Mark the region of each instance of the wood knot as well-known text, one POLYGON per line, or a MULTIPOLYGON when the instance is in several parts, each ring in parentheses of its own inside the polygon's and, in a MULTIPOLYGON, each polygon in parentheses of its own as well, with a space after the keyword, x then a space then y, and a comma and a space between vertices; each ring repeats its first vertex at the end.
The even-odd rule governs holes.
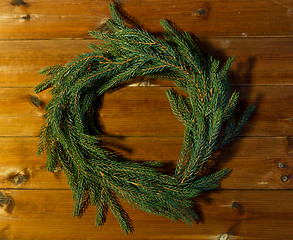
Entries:
POLYGON ((13 212, 14 206, 15 204, 13 198, 10 196, 8 196, 4 194, 0 191, 0 210, 10 214, 13 212))
POLYGON ((45 105, 45 104, 41 99, 40 101, 39 97, 35 96, 30 96, 29 99, 30 103, 36 107, 42 107, 42 109, 45 105))
POLYGON ((22 0, 12 0, 10 4, 14 6, 21 6, 28 7, 28 3, 27 3, 22 0))
POLYGON ((106 23, 103 23, 98 29, 99 32, 107 34, 111 29, 110 28, 106 23))
POLYGON ((231 207, 235 209, 240 209, 241 208, 241 204, 240 204, 237 202, 232 202, 231 207))
POLYGON ((21 19, 29 21, 27 20, 31 20, 29 19, 31 18, 29 14, 28 14, 25 16, 21 17, 21 19))
POLYGON ((12 179, 12 183, 16 185, 20 185, 28 181, 29 176, 23 175, 17 175, 12 179))
POLYGON ((239 214, 240 214, 240 215, 244 213, 244 206, 240 203, 235 201, 231 203, 231 208, 239 214))
POLYGON ((200 8, 196 10, 193 12, 193 16, 194 15, 198 17, 205 17, 209 14, 209 10, 205 8, 200 8))
POLYGON ((17 186, 24 184, 29 180, 31 175, 29 170, 27 169, 25 169, 21 171, 13 174, 10 174, 10 176, 8 178, 10 182, 14 185, 18 185, 17 186))

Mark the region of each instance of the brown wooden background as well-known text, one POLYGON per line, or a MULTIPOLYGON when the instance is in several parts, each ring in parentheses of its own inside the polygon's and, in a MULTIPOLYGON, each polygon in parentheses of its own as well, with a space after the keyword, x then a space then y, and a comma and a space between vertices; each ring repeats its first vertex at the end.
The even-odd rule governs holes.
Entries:
MULTIPOLYGON (((100 229, 94 226, 94 207, 90 209, 82 219, 71 218, 72 203, 71 194, 62 172, 48 173, 43 171, 45 158, 36 158, 37 137, 42 123, 43 105, 50 97, 47 93, 36 96, 31 89, 43 78, 37 74, 39 69, 48 65, 64 63, 79 53, 87 51, 88 31, 101 26, 109 16, 107 0, 0 0, 0 178, 0 239, 141 239, 185 239, 293 239, 293 186, 292 182, 293 152, 293 0, 287 0, 224 0, 197 1, 193 0, 121 0, 122 8, 144 28, 154 33, 160 33, 159 19, 166 18, 173 21, 184 30, 193 32, 201 41, 204 51, 224 59, 234 54, 237 58, 230 81, 241 94, 241 107, 249 103, 255 103, 258 109, 240 137, 222 151, 217 160, 221 167, 233 168, 231 175, 223 181, 221 191, 214 191, 204 195, 195 202, 202 216, 200 223, 189 227, 182 223, 174 223, 164 218, 144 213, 126 205, 135 226, 135 233, 127 237, 121 231, 114 217, 110 214, 104 227, 100 229)), ((106 96, 101 116, 107 132, 110 136, 109 143, 135 160, 156 160, 175 164, 179 154, 184 129, 171 113, 164 91, 171 83, 162 81, 153 81, 146 85, 132 86, 106 96)))

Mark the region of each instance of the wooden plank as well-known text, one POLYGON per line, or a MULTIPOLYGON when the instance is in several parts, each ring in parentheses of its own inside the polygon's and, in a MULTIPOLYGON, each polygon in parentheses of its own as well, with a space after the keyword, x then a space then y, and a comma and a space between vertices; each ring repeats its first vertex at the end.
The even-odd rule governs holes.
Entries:
MULTIPOLYGON (((184 130, 182 124, 174 117, 164 92, 167 89, 163 87, 128 87, 106 95, 104 105, 100 113, 101 119, 101 124, 105 126, 105 130, 109 135, 128 136, 182 136, 184 130)), ((241 102, 238 109, 242 109, 244 105, 254 103, 257 107, 257 109, 241 134, 247 136, 289 136, 293 134, 292 115, 292 95, 293 87, 289 86, 254 86, 252 87, 239 87, 241 102)), ((37 136, 43 121, 42 117, 43 113, 42 107, 36 107, 29 101, 32 91, 30 88, 0 88, 1 99, 0 100, 0 136, 37 136)), ((41 105, 46 103, 50 97, 48 94, 40 94, 41 105)))
MULTIPOLYGON (((213 36, 237 36, 241 37, 254 36, 292 36, 292 1, 288 0, 278 1, 261 0, 251 1, 227 1, 215 0, 207 2, 203 0, 198 1, 186 0, 185 1, 175 0, 167 3, 163 0, 143 0, 138 2, 134 0, 124 0, 122 4, 123 9, 144 28, 153 32, 163 31, 158 21, 163 18, 169 19, 185 30, 191 31, 200 37, 213 36)), ((0 31, 2 39, 34 39, 69 38, 87 38, 88 31, 100 26, 104 23, 109 16, 109 12, 108 8, 109 0, 92 1, 88 0, 64 0, 60 1, 54 0, 28 0, 25 5, 19 6, 11 4, 11 1, 2 1, 0 5, 1 12, 0 31)))
POLYGON ((38 142, 38 138, 24 137, 5 137, 0 139, 1 152, 0 155, 0 188, 14 188, 37 189, 69 189, 65 176, 59 171, 52 173, 46 172, 44 169, 45 161, 46 161, 45 157, 37 157, 36 155, 38 142))
MULTIPOLYGON (((218 57, 224 61, 228 56, 235 55, 236 61, 232 69, 231 84, 260 85, 280 85, 278 84, 292 85, 293 63, 293 38, 218 38, 200 39, 201 47, 205 53, 218 57)), ((88 51, 88 40, 48 40, 20 41, 17 40, 13 41, 0 41, 0 50, 1 56, 0 63, 0 87, 33 87, 45 77, 38 75, 40 69, 49 65, 62 64, 70 60, 80 53, 88 51)), ((151 80, 152 84, 163 86, 169 86, 173 84, 171 82, 159 80, 151 80)))
POLYGON ((290 230, 293 222, 293 206, 288 199, 292 199, 293 191, 229 191, 215 192, 200 197, 196 204, 202 217, 199 223, 189 227, 183 223, 173 222, 165 218, 145 213, 134 209, 126 204, 126 208, 134 222, 135 228, 134 234, 125 237, 110 212, 106 223, 101 229, 94 227, 94 208, 90 207, 86 215, 79 219, 71 218, 72 204, 70 191, 62 190, 34 190, 10 190, 1 192, 11 204, 8 208, 4 203, 1 208, 1 217, 4 221, 0 223, 3 239, 75 239, 128 239, 158 239, 163 240, 174 239, 220 239, 221 234, 225 233, 229 234, 229 239, 257 239, 261 240, 268 239, 291 239, 293 234, 290 230))
POLYGON ((27 1, 23 1, 27 4, 18 6, 12 5, 10 1, 1 1, 0 5, 1 13, 1 20, 0 27, 1 39, 36 39, 69 38, 88 38, 88 31, 93 29, 105 23, 109 16, 108 3, 111 2, 107 0, 93 1, 88 0, 76 1, 64 0, 60 1, 56 0, 52 1, 48 0, 31 0, 27 1))
POLYGON ((33 87, 43 79, 45 78, 38 74, 41 69, 47 66, 64 63, 73 58, 80 53, 88 51, 88 41, 57 40, 29 41, 21 40, 23 41, 0 41, 0 52, 3 57, 0 61, 0 87, 33 87))
MULTIPOLYGON (((209 164, 212 173, 215 169, 228 167, 233 170, 228 178, 224 179, 222 186, 223 189, 293 189, 293 184, 291 177, 293 168, 292 161, 293 153, 291 147, 292 143, 292 139, 287 137, 245 137, 237 139, 219 152, 209 164), (280 179, 284 176, 289 176, 289 181, 283 183, 280 179)), ((40 158, 36 156, 37 138, 31 137, 2 137, 0 140, 1 151, 0 152, 0 188, 52 189, 68 189, 67 181, 65 177, 61 172, 49 173, 44 171, 45 157, 40 158)), ((182 143, 182 137, 134 137, 114 138, 116 137, 104 140, 107 146, 135 161, 160 161, 166 163, 170 173, 174 172, 174 169, 179 156, 182 143)))
MULTIPOLYGON (((6 88, 8 89, 1 88, 0 91, 1 96, 0 103, 0 128, 1 136, 9 136, 10 134, 13 136, 37 136, 39 133, 41 125, 43 121, 42 117, 43 115, 42 108, 34 106, 30 100, 30 98, 33 94, 33 90, 30 88, 6 88)), ((49 95, 44 95, 44 102, 47 96, 49 100, 49 95)))
MULTIPOLYGON (((125 88, 115 92, 105 97, 104 105, 100 113, 101 119, 106 132, 111 135, 126 136, 134 135, 139 136, 175 136, 182 135, 184 130, 182 124, 177 121, 170 110, 169 102, 164 94, 165 88, 158 87, 150 89, 141 87, 143 88, 125 88)), ((284 136, 293 135, 291 107, 291 99, 293 88, 289 87, 279 87, 271 86, 267 87, 261 86, 255 86, 251 87, 240 87, 240 100, 239 109, 248 104, 255 104, 257 108, 253 116, 240 135, 251 136, 284 136)))
MULTIPOLYGON (((221 186, 225 189, 292 189, 293 185, 291 180, 284 182, 280 181, 283 176, 291 176, 293 168, 291 167, 292 163, 292 152, 291 147, 292 141, 291 137, 239 137, 225 147, 216 154, 214 156, 208 164, 212 171, 219 168, 230 168, 232 171, 228 178, 224 179, 221 186)), ((170 169, 174 170, 179 156, 182 144, 182 137, 133 137, 117 138, 113 137, 106 141, 111 148, 120 152, 134 160, 143 161, 147 160, 152 161, 159 161, 167 163, 170 169)))

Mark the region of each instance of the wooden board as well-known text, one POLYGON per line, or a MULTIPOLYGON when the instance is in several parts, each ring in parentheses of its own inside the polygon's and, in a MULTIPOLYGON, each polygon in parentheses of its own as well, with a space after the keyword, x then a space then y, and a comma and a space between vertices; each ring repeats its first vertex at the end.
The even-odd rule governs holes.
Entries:
MULTIPOLYGON (((163 18, 168 19, 174 22, 184 30, 191 31, 199 37, 214 36, 235 36, 239 37, 262 36, 292 36, 292 1, 288 0, 276 1, 263 0, 247 1, 243 0, 235 1, 228 1, 214 0, 211 2, 186 0, 182 1, 178 0, 174 0, 170 2, 163 0, 142 0, 138 2, 135 0, 125 0, 121 2, 124 10, 141 26, 148 30, 155 32, 162 31, 159 21, 163 18)), ((19 6, 11 4, 12 1, 1 1, 0 5, 1 13, 1 20, 0 25, 1 39, 41 39, 64 38, 88 38, 88 31, 101 26, 109 17, 108 5, 110 1, 106 0, 93 1, 87 0, 80 1, 76 0, 28 0, 23 2, 27 3, 19 6)))
MULTIPOLYGON (((121 136, 182 136, 183 132, 183 126, 173 115, 164 92, 167 89, 163 87, 128 87, 107 95, 105 98, 104 105, 101 111, 101 124, 104 125, 107 134, 121 136)), ((253 116, 241 134, 247 136, 286 136, 291 135, 293 131, 292 118, 292 98, 293 86, 254 86, 252 87, 241 87, 237 89, 240 91, 240 103, 239 108, 243 110, 243 105, 251 104, 255 104, 257 108, 253 116)), ((30 97, 35 95, 31 88, 0 88, 1 99, 0 100, 0 136, 37 136, 43 121, 42 117, 44 112, 42 106, 50 99, 50 94, 40 94, 41 106, 36 108, 30 101, 30 97)))
POLYGON ((0 208, 0 217, 6 221, 0 221, 1 235, 2 239, 20 239, 24 240, 37 239, 115 239, 119 240, 128 239, 138 240, 155 239, 163 240, 176 239, 188 240, 193 239, 217 239, 226 232, 230 239, 249 239, 258 240, 269 239, 273 240, 280 239, 293 239, 293 233, 290 229, 293 223, 292 213, 293 206, 288 199, 292 199, 293 191, 230 191, 214 192, 201 196, 196 204, 196 208, 201 217, 199 223, 191 226, 174 222, 162 217, 148 214, 133 208, 127 204, 123 204, 133 220, 135 227, 135 233, 129 236, 125 236, 111 213, 110 212, 106 223, 101 229, 94 227, 94 208, 90 207, 86 215, 79 219, 75 219, 71 217, 72 205, 71 193, 67 190, 38 190, 32 191, 20 190, 1 191, 2 199, 11 205, 3 204, 0 208))
MULTIPOLYGON (((177 121, 170 109, 169 103, 164 93, 166 89, 161 87, 153 88, 142 88, 125 88, 115 92, 105 97, 104 105, 101 111, 101 120, 106 132, 111 135, 134 136, 182 136, 183 132, 183 125, 177 121)), ((254 114, 240 135, 251 136, 286 136, 291 135, 293 130, 292 119, 292 109, 291 98, 293 89, 289 86, 280 87, 274 86, 254 86, 252 87, 241 87, 236 89, 240 92, 240 101, 239 108, 244 110, 243 105, 254 104, 258 107, 254 114)))
MULTIPOLYGON (((163 87, 128 87, 107 95, 105 98, 104 105, 101 111, 101 123, 105 128, 106 133, 111 135, 126 136, 182 136, 184 130, 182 124, 174 117, 164 92, 167 89, 163 87)), ((240 110, 244 105, 251 104, 255 104, 257 108, 253 116, 240 135, 251 136, 287 136, 293 134, 292 115, 292 102, 293 86, 254 86, 252 87, 241 87, 237 89, 240 91, 240 110)), ((42 117, 44 112, 41 106, 37 107, 30 102, 30 97, 35 95, 31 88, 0 88, 1 99, 0 100, 0 136, 37 136, 43 121, 42 117)), ((41 105, 45 104, 49 100, 50 94, 40 94, 41 105)))
MULTIPOLYGON (((241 38, 210 38, 200 40, 201 47, 205 53, 210 54, 219 58, 223 61, 227 59, 228 56, 235 55, 236 59, 232 69, 231 84, 260 85, 292 85, 293 65, 293 38, 257 38, 253 39, 241 38)), ((17 40, 15 41, 0 41, 0 51, 1 55, 0 64, 0 87, 33 87, 45 77, 38 75, 40 69, 50 65, 63 64, 83 52, 87 52, 89 40, 45 40, 23 41, 17 40)), ((163 86, 169 86, 173 83, 159 80, 152 80, 151 84, 163 86)))
MULTIPOLYGON (((219 168, 223 168, 227 167, 233 170, 229 176, 223 181, 222 188, 225 189, 293 189, 293 184, 291 179, 285 183, 280 180, 284 176, 292 176, 292 170, 291 161, 293 156, 292 145, 292 139, 285 137, 239 137, 232 143, 228 145, 217 154, 209 165, 212 166, 211 172, 219 168)), ((49 173, 44 171, 45 157, 36 157, 36 152, 38 139, 34 137, 2 137, 0 140, 1 149, 0 154, 0 188, 41 189, 69 189, 66 179, 62 172, 49 173)), ((114 137, 104 140, 108 147, 126 156, 135 161, 160 161, 166 163, 170 173, 174 172, 174 169, 179 156, 182 143, 182 137, 129 137, 117 138, 114 137)))

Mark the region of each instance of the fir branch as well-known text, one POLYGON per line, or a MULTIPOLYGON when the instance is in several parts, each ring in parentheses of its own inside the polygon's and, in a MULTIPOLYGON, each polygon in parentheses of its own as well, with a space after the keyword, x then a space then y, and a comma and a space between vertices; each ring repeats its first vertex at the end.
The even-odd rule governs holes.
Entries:
POLYGON ((64 171, 73 194, 74 204, 73 216, 81 216, 90 204, 96 207, 96 225, 101 226, 105 223, 109 208, 117 219, 123 231, 127 234, 133 232, 133 224, 120 202, 119 198, 126 200, 133 206, 146 212, 161 215, 176 221, 181 220, 191 225, 198 218, 192 207, 192 198, 197 197, 200 192, 216 188, 224 177, 230 172, 227 168, 210 175, 203 176, 199 173, 215 151, 232 140, 244 126, 254 108, 250 106, 236 122, 234 115, 239 96, 237 92, 230 93, 228 74, 234 58, 229 58, 220 70, 220 62, 212 57, 205 58, 189 33, 178 30, 169 22, 162 20, 161 24, 165 30, 164 39, 160 39, 143 30, 126 26, 112 2, 110 9, 112 19, 107 21, 108 33, 92 31, 90 35, 103 41, 100 45, 90 44, 90 52, 81 54, 68 63, 45 68, 40 73, 47 76, 34 90, 38 93, 50 88, 52 97, 45 109, 45 121, 40 133, 38 154, 47 154, 46 170, 54 171, 58 166, 64 171), (101 100, 105 93, 136 76, 142 76, 172 80, 187 95, 180 95, 173 88, 166 91, 173 113, 185 126, 185 130, 181 153, 173 176, 166 175, 156 168, 162 164, 152 162, 138 163, 121 156, 103 146, 101 142, 103 135, 96 123, 96 115, 101 107, 101 100), (219 135, 225 129, 224 136, 219 135))

